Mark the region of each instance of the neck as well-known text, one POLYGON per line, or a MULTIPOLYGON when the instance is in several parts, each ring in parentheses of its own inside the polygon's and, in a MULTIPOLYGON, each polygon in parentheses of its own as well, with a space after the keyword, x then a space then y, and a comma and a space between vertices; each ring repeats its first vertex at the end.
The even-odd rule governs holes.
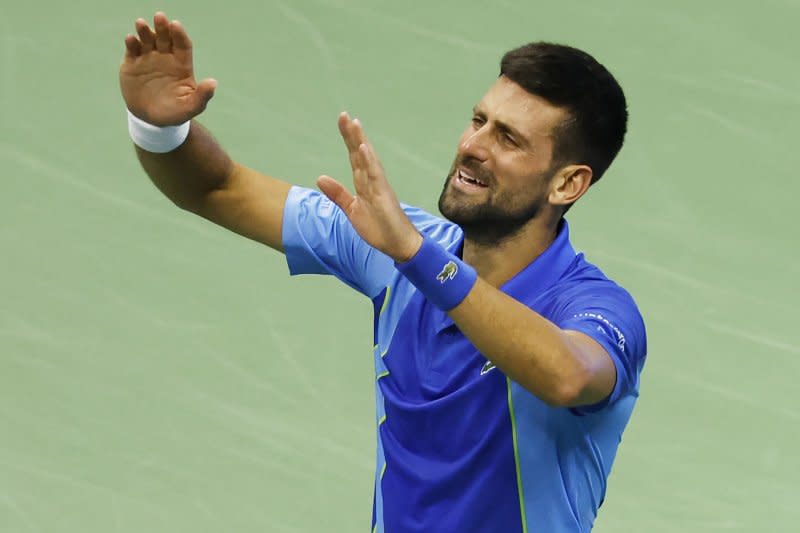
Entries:
POLYGON ((479 276, 497 289, 521 271, 545 251, 556 238, 560 219, 553 220, 533 219, 515 234, 496 243, 488 244, 472 240, 465 234, 463 253, 463 261, 475 268, 479 276))

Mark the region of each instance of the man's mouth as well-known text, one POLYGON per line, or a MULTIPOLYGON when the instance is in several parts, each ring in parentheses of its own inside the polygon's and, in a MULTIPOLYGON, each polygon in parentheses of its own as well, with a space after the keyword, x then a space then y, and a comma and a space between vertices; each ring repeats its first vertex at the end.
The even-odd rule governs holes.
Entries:
POLYGON ((489 185, 462 168, 458 168, 455 175, 455 180, 460 184, 471 189, 480 188, 485 188, 489 185))

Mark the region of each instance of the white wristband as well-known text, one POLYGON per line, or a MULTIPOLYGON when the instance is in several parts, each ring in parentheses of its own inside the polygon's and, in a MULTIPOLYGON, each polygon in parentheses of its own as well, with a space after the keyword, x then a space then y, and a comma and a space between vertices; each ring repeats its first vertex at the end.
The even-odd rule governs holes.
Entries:
POLYGON ((184 123, 176 126, 159 127, 146 122, 133 115, 128 109, 128 130, 131 138, 137 146, 146 151, 156 153, 164 153, 172 151, 181 145, 185 141, 188 136, 190 128, 190 120, 184 123))

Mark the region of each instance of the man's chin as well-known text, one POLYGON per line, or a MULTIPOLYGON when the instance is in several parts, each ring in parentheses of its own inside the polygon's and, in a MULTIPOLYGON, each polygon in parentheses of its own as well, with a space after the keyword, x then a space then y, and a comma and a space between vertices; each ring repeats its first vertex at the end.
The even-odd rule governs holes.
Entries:
POLYGON ((455 205, 452 203, 439 203, 439 210, 445 219, 461 226, 473 224, 480 216, 480 205, 455 205))

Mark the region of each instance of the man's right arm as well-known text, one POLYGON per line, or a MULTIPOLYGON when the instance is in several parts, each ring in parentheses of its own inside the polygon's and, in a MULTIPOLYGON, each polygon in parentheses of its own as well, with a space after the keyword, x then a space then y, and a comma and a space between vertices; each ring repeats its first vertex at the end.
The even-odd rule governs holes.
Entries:
MULTIPOLYGON (((142 166, 156 186, 177 205, 233 231, 282 251, 282 217, 290 185, 235 163, 219 145, 210 133, 193 119, 206 108, 217 86, 216 80, 209 78, 196 82, 193 66, 193 44, 179 21, 169 21, 164 13, 158 12, 154 17, 152 29, 144 19, 136 19, 136 35, 128 35, 125 40, 125 53, 120 69, 120 87, 129 113, 155 127, 179 126, 191 120, 188 136, 180 146, 165 153, 153 153, 136 146, 137 155, 142 166)), ((131 118, 134 129, 138 124, 131 118)))
POLYGON ((142 166, 158 189, 181 208, 199 215, 234 232, 265 244, 278 251, 283 251, 282 238, 282 221, 284 207, 291 185, 234 162, 205 128, 196 121, 192 121, 188 137, 182 145, 169 153, 152 153, 136 147, 137 156, 142 166))

